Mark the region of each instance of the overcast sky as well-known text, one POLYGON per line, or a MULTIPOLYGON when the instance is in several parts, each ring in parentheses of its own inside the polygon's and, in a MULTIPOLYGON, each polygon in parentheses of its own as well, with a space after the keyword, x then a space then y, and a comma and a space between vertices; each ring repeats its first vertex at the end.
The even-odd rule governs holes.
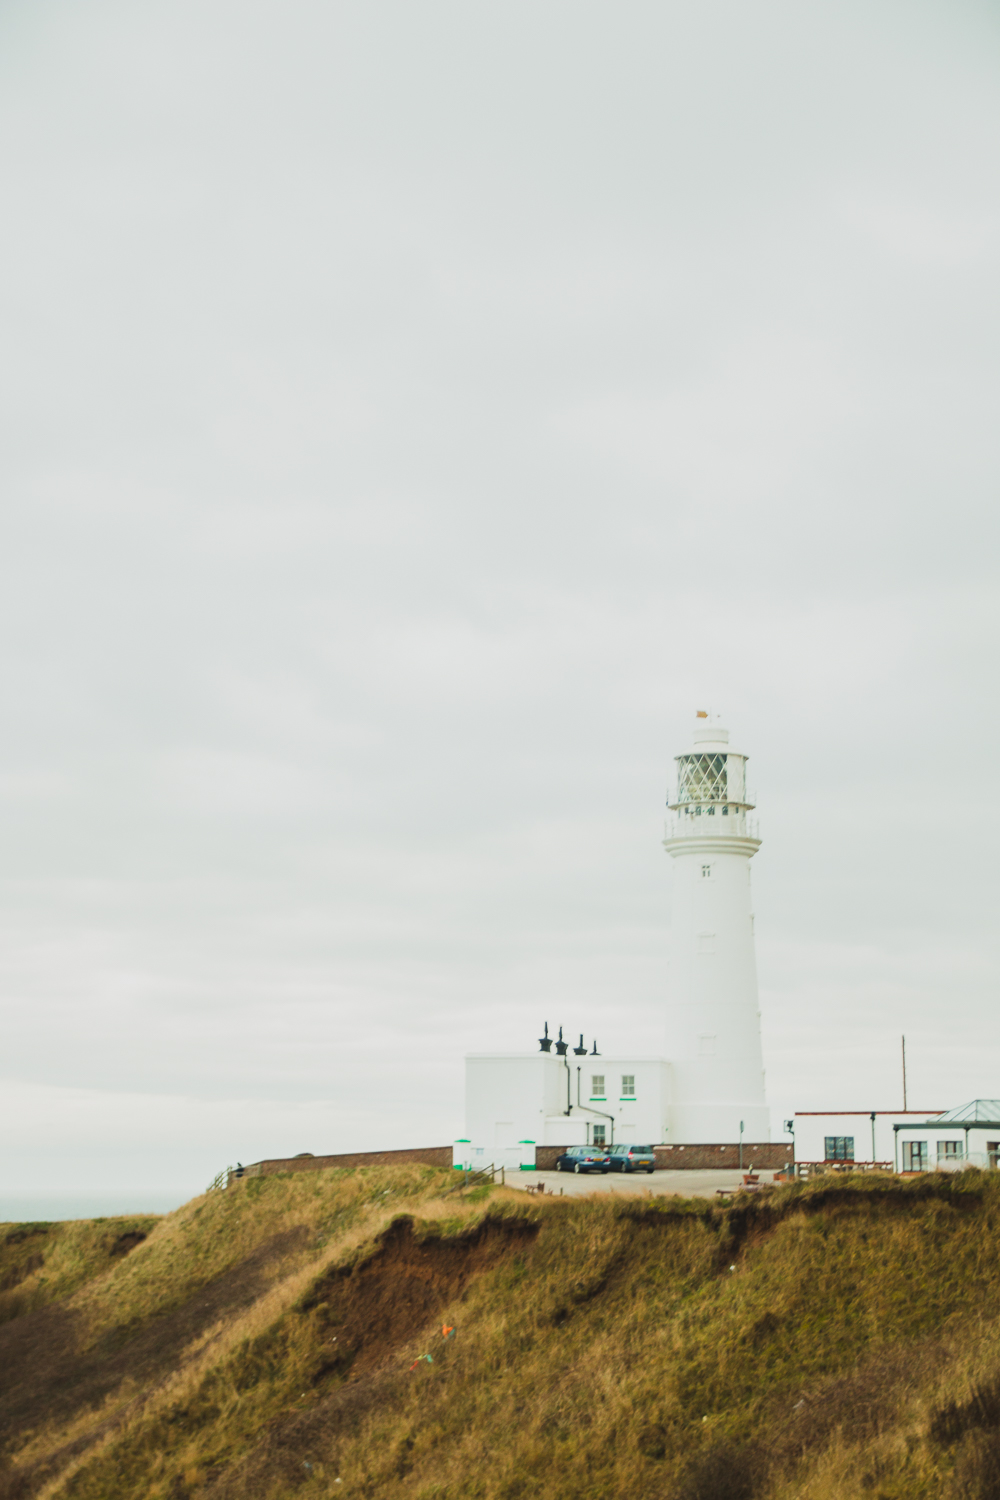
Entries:
POLYGON ((942 1109, 999 1092, 997 799, 1000 15, 990 3, 505 0, 501 3, 7 0, 0 13, 2 512, 0 519, 0 987, 4 1036, 0 1192, 195 1193, 225 1163, 296 1152, 444 1143, 463 1131, 462 1054, 532 1046, 545 1019, 611 1048, 660 1053, 666 996, 671 864, 660 846, 667 781, 699 707, 721 712, 750 761, 764 844, 753 864, 765 1054, 775 1129, 792 1109, 900 1106, 899 1034, 908 1034, 911 1106, 942 1109))

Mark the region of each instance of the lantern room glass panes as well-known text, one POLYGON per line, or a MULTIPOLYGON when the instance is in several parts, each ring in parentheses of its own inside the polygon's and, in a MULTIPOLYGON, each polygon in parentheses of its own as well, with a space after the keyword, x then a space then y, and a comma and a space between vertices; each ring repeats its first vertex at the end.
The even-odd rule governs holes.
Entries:
POLYGON ((678 802, 724 802, 728 801, 727 776, 727 754, 693 754, 678 758, 678 802))

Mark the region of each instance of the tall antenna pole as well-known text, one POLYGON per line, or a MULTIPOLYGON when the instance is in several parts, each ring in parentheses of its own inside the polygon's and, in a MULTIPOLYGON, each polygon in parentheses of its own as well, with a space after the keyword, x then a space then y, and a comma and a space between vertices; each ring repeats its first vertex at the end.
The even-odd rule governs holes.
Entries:
POLYGON ((903 1089, 903 1111, 907 1113, 907 1094, 906 1071, 906 1062, 905 1033, 902 1037, 902 1067, 903 1089))

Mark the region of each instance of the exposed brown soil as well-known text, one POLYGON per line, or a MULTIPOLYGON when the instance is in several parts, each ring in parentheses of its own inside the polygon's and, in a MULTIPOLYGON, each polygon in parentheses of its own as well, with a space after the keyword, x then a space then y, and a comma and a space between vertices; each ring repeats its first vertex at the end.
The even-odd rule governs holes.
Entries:
MULTIPOLYGON (((46 1421, 65 1420, 82 1411, 94 1408, 128 1376, 148 1390, 177 1366, 185 1345, 224 1315, 242 1309, 255 1300, 270 1284, 269 1269, 308 1239, 310 1231, 304 1226, 271 1237, 240 1263, 201 1288, 181 1304, 138 1329, 112 1328, 90 1347, 86 1345, 87 1324, 77 1311, 58 1305, 31 1312, 0 1327, 0 1451, 9 1452, 12 1441, 46 1421)), ((30 1494, 40 1481, 108 1428, 106 1421, 83 1439, 51 1456, 44 1469, 0 1472, 0 1496, 5 1500, 30 1494)), ((111 1254, 126 1252, 109 1246, 111 1254)))
POLYGON ((131 1231, 119 1235, 112 1241, 108 1252, 111 1257, 122 1257, 138 1245, 146 1240, 147 1235, 140 1231, 131 1231))
POLYGON ((417 1238, 410 1218, 394 1221, 379 1239, 374 1252, 354 1267, 335 1269, 320 1279, 302 1303, 302 1311, 321 1310, 321 1325, 337 1338, 336 1357, 332 1356, 324 1368, 349 1369, 355 1379, 395 1358, 400 1345, 435 1321, 445 1306, 464 1291, 469 1281, 512 1249, 535 1238, 537 1225, 517 1219, 485 1219, 465 1234, 445 1239, 437 1237, 417 1238))
MULTIPOLYGON (((539 1225, 518 1219, 486 1219, 460 1237, 417 1239, 411 1219, 397 1219, 380 1238, 373 1252, 355 1266, 334 1269, 319 1279, 300 1305, 302 1312, 315 1314, 321 1342, 312 1378, 313 1386, 328 1384, 330 1376, 346 1377, 325 1394, 312 1410, 288 1415, 273 1422, 252 1454, 220 1475, 211 1488, 214 1500, 245 1500, 279 1481, 293 1488, 308 1479, 304 1463, 310 1453, 336 1451, 336 1438, 377 1401, 386 1399, 395 1386, 413 1377, 403 1352, 418 1335, 438 1335, 443 1310, 462 1296, 473 1279, 534 1240, 539 1225)), ((442 1344, 439 1337, 427 1347, 436 1351, 442 1344)))

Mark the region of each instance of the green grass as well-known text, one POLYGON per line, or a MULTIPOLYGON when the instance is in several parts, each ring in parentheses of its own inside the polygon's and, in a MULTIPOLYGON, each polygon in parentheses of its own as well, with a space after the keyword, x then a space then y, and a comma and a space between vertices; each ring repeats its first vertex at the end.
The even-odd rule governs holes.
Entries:
POLYGON ((9 1224, 0 1224, 0 1324, 67 1296, 147 1237, 158 1221, 157 1216, 141 1215, 109 1219, 9 1224))
MULTIPOLYGON (((46 1227, 36 1239, 49 1257, 31 1272, 39 1299, 0 1328, 0 1362, 15 1398, 6 1429, 0 1495, 74 1496, 80 1500, 363 1496, 391 1500, 579 1500, 788 1500, 801 1495, 823 1500, 990 1500, 1000 1496, 999 1177, 975 1172, 902 1181, 885 1176, 796 1184, 727 1206, 673 1198, 532 1198, 508 1189, 441 1196, 453 1185, 447 1173, 413 1167, 289 1174, 250 1180, 127 1232, 148 1237, 122 1253, 118 1223, 46 1227)), ((38 1253, 10 1236, 0 1244, 0 1279, 38 1253)))

